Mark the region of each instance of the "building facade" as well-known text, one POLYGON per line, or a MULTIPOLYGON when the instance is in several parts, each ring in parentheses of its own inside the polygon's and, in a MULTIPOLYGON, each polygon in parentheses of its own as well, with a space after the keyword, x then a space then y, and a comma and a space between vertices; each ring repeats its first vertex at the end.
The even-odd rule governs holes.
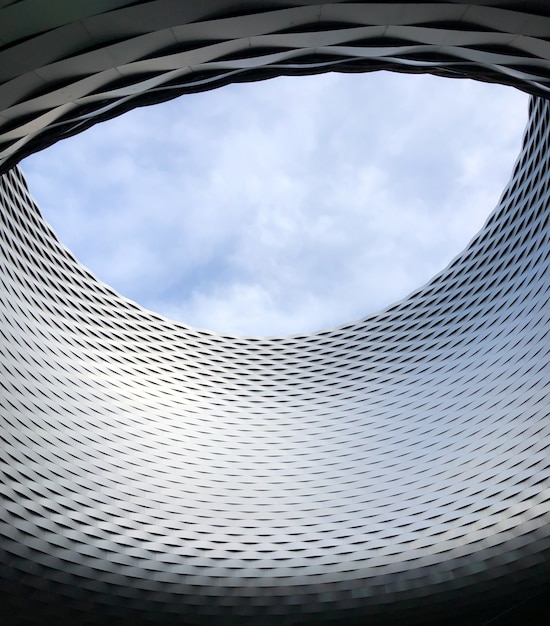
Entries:
POLYGON ((550 171, 550 8, 544 2, 504 3, 240 2, 209 0, 203 3, 106 1, 45 8, 36 0, 4 3, 0 11, 0 162, 4 172, 0 184, 0 316, 0 435, 1 439, 0 588, 6 623, 337 624, 503 623, 541 604, 550 575, 550 401, 550 231, 548 227, 550 171), (319 333, 273 338, 226 337, 172 322, 121 297, 78 263, 44 221, 16 164, 23 156, 134 107, 237 81, 325 71, 373 71, 380 68, 501 82, 531 93, 530 117, 514 172, 487 224, 450 266, 401 302, 362 320, 319 333))

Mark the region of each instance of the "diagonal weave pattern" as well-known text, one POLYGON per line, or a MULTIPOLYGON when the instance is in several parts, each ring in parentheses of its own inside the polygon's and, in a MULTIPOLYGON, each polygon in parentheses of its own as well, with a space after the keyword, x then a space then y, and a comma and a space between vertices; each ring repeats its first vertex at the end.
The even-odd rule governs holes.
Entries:
POLYGON ((475 2, 315 2, 311 0, 285 0, 236 2, 229 0, 204 0, 200 2, 105 0, 68 3, 51 1, 45 10, 42 0, 9 1, 0 14, 0 172, 8 169, 24 156, 101 121, 138 106, 170 99, 182 94, 215 88, 230 82, 258 80, 285 74, 308 74, 329 71, 363 72, 383 69, 407 72, 427 72, 448 77, 465 77, 511 85, 535 95, 546 96, 550 93, 550 7, 545 0, 514 2, 486 0, 475 2))
MULTIPOLYGON (((370 618, 374 624, 452 623, 449 605, 461 620, 486 619, 516 596, 539 588, 550 574, 549 405, 550 373, 549 238, 550 104, 534 97, 522 153, 497 209, 465 251, 443 272, 405 300, 360 322, 313 335, 262 339, 227 337, 175 324, 128 301, 94 278, 60 243, 40 215, 17 168, 2 176, 0 186, 0 404, 1 420, 0 592, 8 623, 110 623, 273 624, 317 623, 370 618)), ((0 135, 6 167, 26 153, 131 107, 186 92, 283 73, 391 68, 473 76, 508 83, 536 93, 546 92, 550 22, 542 3, 522 3, 524 11, 457 3, 271 3, 269 7, 246 3, 96 2, 42 13, 32 21, 20 19, 36 2, 24 0, 3 7, 1 68, 9 78, 0 88, 2 103, 0 135), (98 4, 113 10, 96 16, 98 4)))

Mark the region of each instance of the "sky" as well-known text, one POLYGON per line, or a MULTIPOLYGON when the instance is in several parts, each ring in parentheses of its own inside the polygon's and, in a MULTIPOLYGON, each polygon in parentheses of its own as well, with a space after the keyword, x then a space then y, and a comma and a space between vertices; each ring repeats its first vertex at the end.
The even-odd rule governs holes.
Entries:
POLYGON ((23 161, 22 166, 33 195, 63 243, 97 276, 125 296, 154 311, 196 327, 238 335, 283 335, 324 329, 354 321, 392 304, 423 284, 443 268, 467 245, 497 204, 518 154, 527 117, 528 96, 511 88, 453 79, 378 72, 359 75, 327 74, 308 77, 288 77, 225 87, 134 111, 61 142, 23 161))

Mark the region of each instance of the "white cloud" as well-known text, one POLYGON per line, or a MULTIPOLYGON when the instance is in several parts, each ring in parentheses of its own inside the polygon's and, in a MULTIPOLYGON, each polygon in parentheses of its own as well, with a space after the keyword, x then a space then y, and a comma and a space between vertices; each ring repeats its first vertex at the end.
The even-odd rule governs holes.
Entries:
POLYGON ((317 329, 357 319, 405 295, 443 268, 479 229, 498 199, 519 149, 519 137, 526 118, 526 95, 503 87, 429 77, 378 73, 366 75, 327 75, 232 86, 131 113, 54 146, 23 163, 32 190, 60 237, 101 279, 150 308, 193 325, 240 334, 278 334, 317 329))

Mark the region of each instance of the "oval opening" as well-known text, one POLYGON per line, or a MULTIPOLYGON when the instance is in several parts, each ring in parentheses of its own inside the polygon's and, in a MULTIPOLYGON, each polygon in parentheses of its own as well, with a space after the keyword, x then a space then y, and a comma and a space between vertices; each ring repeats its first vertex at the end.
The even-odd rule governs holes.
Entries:
POLYGON ((356 320, 389 305, 426 282, 464 248, 495 207, 518 153, 527 111, 527 96, 513 89, 470 81, 379 72, 367 75, 326 74, 307 77, 285 77, 259 83, 238 84, 133 111, 26 159, 23 165, 31 189, 45 215, 63 241, 88 268, 122 294, 152 310, 191 325, 229 334, 270 335, 308 332, 356 320))

